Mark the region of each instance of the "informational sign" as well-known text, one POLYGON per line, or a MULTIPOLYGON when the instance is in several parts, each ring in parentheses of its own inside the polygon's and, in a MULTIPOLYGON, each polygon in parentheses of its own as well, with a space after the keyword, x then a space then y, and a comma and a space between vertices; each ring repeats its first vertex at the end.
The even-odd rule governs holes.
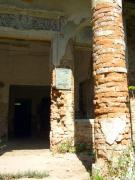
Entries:
POLYGON ((57 89, 66 90, 71 90, 72 78, 72 73, 71 69, 63 68, 56 68, 56 87, 57 89))

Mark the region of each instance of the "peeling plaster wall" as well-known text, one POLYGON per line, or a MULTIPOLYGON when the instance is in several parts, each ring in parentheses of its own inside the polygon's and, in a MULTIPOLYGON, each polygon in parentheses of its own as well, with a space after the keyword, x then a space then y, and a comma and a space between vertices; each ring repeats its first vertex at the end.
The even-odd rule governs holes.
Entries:
MULTIPOLYGON (((0 5, 3 6, 13 7, 18 8, 25 9, 27 15, 27 11, 33 10, 40 11, 40 10, 54 13, 55 12, 57 11, 58 12, 64 13, 64 17, 62 23, 61 32, 57 33, 58 32, 52 33, 54 35, 52 35, 54 39, 54 44, 53 48, 57 46, 57 49, 53 50, 54 55, 52 60, 54 65, 57 66, 60 62, 60 61, 63 57, 65 53, 66 47, 69 40, 69 39, 74 38, 75 35, 77 30, 78 30, 78 27, 85 23, 88 25, 88 20, 90 16, 90 11, 89 13, 90 5, 89 0, 80 1, 74 0, 74 4, 71 0, 68 1, 68 5, 67 6, 67 1, 59 0, 51 0, 47 1, 39 0, 38 1, 34 0, 29 2, 20 0, 20 1, 15 0, 13 1, 4 0, 0 0, 0 5)), ((18 12, 15 9, 14 13, 18 12)))

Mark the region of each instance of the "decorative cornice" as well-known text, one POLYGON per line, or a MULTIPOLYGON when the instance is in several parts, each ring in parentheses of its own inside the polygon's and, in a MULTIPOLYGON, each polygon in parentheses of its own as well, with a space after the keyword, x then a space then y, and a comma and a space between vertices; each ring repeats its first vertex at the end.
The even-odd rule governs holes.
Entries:
POLYGON ((62 20, 62 19, 64 15, 62 12, 50 11, 37 10, 27 9, 23 9, 16 7, 10 6, 0 5, 0 26, 3 27, 8 27, 16 29, 25 29, 29 30, 33 29, 38 30, 59 31, 61 30, 62 20))
POLYGON ((0 14, 7 14, 20 15, 24 15, 29 16, 42 18, 55 19, 60 19, 58 18, 62 17, 66 15, 62 12, 60 11, 49 11, 45 10, 33 9, 35 10, 31 9, 24 9, 13 6, 10 6, 0 5, 0 14))

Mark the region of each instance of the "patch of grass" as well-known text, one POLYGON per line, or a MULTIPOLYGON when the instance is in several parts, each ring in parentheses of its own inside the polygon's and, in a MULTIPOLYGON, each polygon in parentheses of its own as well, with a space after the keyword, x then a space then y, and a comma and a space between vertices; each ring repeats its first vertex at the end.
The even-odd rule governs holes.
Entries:
POLYGON ((91 156, 94 156, 94 154, 89 146, 85 143, 80 143, 79 145, 79 143, 74 146, 73 145, 72 141, 70 140, 65 140, 65 141, 59 144, 57 150, 58 153, 76 153, 89 152, 87 153, 91 156))
POLYGON ((74 153, 75 151, 75 149, 73 145, 72 146, 72 141, 71 140, 67 140, 63 142, 58 145, 58 147, 57 152, 60 153, 74 153))
POLYGON ((48 177, 49 175, 46 171, 42 172, 36 171, 29 171, 31 170, 24 172, 19 172, 15 174, 7 173, 3 174, 5 173, 0 173, 0 180, 12 180, 10 179, 14 180, 12 179, 28 178, 33 178, 40 179, 48 177))
POLYGON ((96 176, 95 174, 94 180, 104 180, 104 177, 98 174, 96 176))
POLYGON ((90 178, 93 180, 104 180, 104 177, 101 175, 99 170, 95 170, 97 171, 94 171, 93 176, 90 178))

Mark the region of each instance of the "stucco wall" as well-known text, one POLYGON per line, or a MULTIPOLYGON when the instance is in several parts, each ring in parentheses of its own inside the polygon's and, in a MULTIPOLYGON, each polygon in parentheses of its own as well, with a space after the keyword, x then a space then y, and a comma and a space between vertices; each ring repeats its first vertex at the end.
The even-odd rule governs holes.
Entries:
MULTIPOLYGON (((67 6, 67 1, 59 0, 53 1, 55 0, 46 1, 40 0, 38 1, 34 0, 30 1, 30 3, 26 1, 16 1, 18 0, 12 1, 8 1, 0 0, 0 15, 4 15, 4 17, 2 16, 4 23, 2 21, 0 28, 0 36, 9 37, 16 37, 16 36, 21 38, 25 37, 26 39, 29 38, 35 38, 38 36, 41 39, 48 39, 48 38, 53 41, 53 51, 52 60, 53 64, 58 66, 63 57, 66 52, 66 49, 69 39, 74 39, 75 35, 79 32, 78 31, 85 26, 89 26, 90 8, 90 4, 88 0, 80 1, 75 0, 74 3, 70 0, 68 1, 68 5, 67 6), (43 22, 41 23, 37 18, 42 18, 40 17, 44 18, 42 20, 47 18, 52 20, 53 19, 58 19, 58 23, 59 23, 61 27, 59 31, 52 30, 52 28, 49 32, 45 27, 43 29, 43 22), (32 24, 32 28, 28 27, 31 23, 31 20, 34 16, 36 19, 33 21, 39 26, 38 29, 40 32, 40 36, 39 34, 37 35, 37 28, 33 26, 33 22, 32 24), (21 21, 25 24, 24 22, 27 22, 27 27, 19 25, 17 26, 14 24, 19 22, 18 15, 20 15, 21 21), (7 18, 7 14, 12 14, 12 15, 11 19, 7 18), (11 21, 17 21, 12 23, 11 22, 11 21), (8 23, 5 24, 6 20, 8 23), (9 25, 10 23, 10 28, 9 29, 9 25), (31 16, 30 20, 29 16, 31 16), (29 28, 29 30, 26 29, 29 28)), ((81 39, 83 38, 89 42, 88 34, 87 36, 88 30, 87 33, 85 31, 85 36, 81 34, 81 39)))
POLYGON ((7 40, 0 40, 0 79, 6 84, 25 84, 31 85, 29 84, 36 85, 49 85, 50 83, 50 76, 49 78, 50 70, 50 44, 48 43, 41 42, 31 41, 7 40))

